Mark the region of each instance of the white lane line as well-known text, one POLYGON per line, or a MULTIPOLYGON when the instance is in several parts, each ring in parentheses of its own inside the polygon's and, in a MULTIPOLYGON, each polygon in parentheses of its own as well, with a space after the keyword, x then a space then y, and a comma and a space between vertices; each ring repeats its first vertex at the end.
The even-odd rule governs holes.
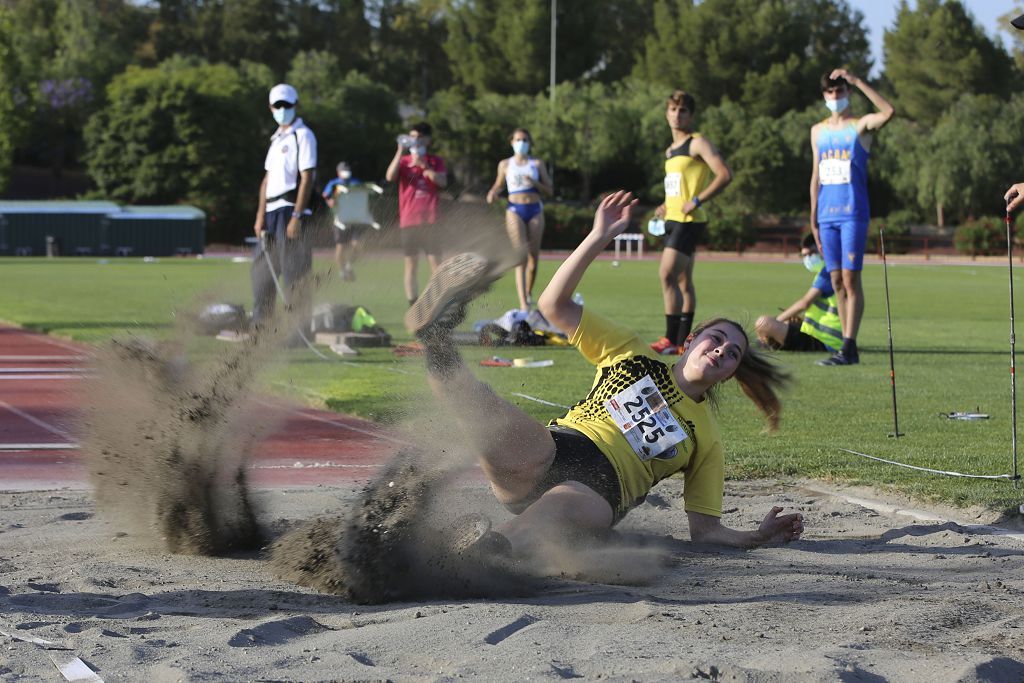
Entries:
POLYGON ((0 443, 0 451, 23 451, 46 450, 66 450, 79 448, 79 444, 75 443, 0 443))
POLYGON ((378 469, 385 463, 371 464, 357 464, 326 462, 312 462, 306 463, 297 461, 290 465, 250 465, 249 469, 260 470, 276 470, 280 469, 287 470, 314 469, 378 469))
POLYGON ((0 400, 0 407, 5 408, 9 411, 56 435, 60 436, 68 441, 73 441, 72 437, 67 432, 15 407, 4 401, 0 400))
POLYGON ((21 367, 19 368, 0 368, 0 375, 11 374, 11 375, 33 373, 46 374, 69 373, 83 373, 89 370, 85 368, 78 368, 66 367, 58 368, 36 367, 21 367))
MULTIPOLYGON (((338 421, 324 418, 314 414, 306 413, 299 409, 289 408, 290 413, 357 433, 405 446, 413 446, 410 442, 399 439, 377 432, 375 432, 338 421)), ((255 401, 271 408, 280 408, 281 404, 276 404, 260 399, 255 401)))
POLYGON ((0 362, 48 361, 71 362, 85 361, 89 357, 82 355, 0 355, 0 362))
POLYGON ((9 381, 26 380, 82 380, 92 376, 84 374, 78 375, 0 375, 0 382, 5 380, 9 381))

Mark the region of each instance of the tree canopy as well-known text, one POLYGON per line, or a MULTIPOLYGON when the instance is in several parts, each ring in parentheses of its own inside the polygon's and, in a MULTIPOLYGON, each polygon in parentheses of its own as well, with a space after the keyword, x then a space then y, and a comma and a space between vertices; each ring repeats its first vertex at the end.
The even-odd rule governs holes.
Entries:
MULTIPOLYGON (((301 114, 318 135, 322 177, 344 158, 360 177, 379 179, 393 152, 393 136, 415 118, 433 122, 436 144, 459 180, 454 191, 481 192, 490 184, 497 161, 509 155, 508 137, 514 127, 527 126, 535 138, 534 153, 553 164, 557 194, 585 201, 608 189, 627 186, 649 202, 661 201, 664 147, 670 139, 664 117, 665 97, 677 87, 696 96, 696 127, 717 145, 734 172, 734 182, 717 202, 743 214, 806 214, 811 163, 807 129, 824 116, 818 77, 839 65, 865 78, 872 68, 864 17, 843 0, 558 0, 556 90, 549 92, 551 2, 492 0, 9 0, 0 4, 0 192, 14 165, 86 171, 98 195, 135 202, 193 202, 210 212, 225 239, 248 232, 267 138, 274 127, 266 108, 266 92, 275 82, 289 81, 299 90, 301 114)), ((1017 178, 1015 157, 1024 144, 1021 99, 1012 93, 1024 63, 1024 42, 1014 35, 1014 56, 976 24, 959 0, 901 1, 894 24, 884 34, 885 69, 872 84, 897 106, 898 116, 876 137, 870 169, 873 211, 955 221, 988 211, 1000 189, 1017 178)), ((853 112, 866 113, 873 106, 858 94, 853 112)))

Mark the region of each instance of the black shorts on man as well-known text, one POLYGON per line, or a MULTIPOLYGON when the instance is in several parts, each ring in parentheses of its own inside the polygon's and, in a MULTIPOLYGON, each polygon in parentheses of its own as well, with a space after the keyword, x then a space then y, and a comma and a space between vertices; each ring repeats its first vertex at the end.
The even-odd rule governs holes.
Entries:
POLYGON ((692 256, 707 227, 707 223, 687 222, 682 222, 667 220, 665 223, 666 235, 664 246, 678 251, 688 256, 692 256))
POLYGON ((421 224, 414 226, 410 226, 400 229, 401 245, 405 256, 416 257, 420 252, 439 258, 443 255, 439 237, 439 230, 437 226, 432 224, 421 224))

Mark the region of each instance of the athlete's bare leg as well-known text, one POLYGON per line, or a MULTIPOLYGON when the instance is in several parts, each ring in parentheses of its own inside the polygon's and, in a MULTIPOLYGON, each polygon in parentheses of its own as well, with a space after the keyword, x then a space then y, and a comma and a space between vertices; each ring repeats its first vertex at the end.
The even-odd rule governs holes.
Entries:
POLYGON ((695 258, 670 247, 663 249, 659 270, 659 276, 663 293, 664 311, 666 315, 671 315, 683 313, 694 313, 696 306, 696 296, 693 281, 693 273, 695 258))
POLYGON ((841 273, 843 288, 846 294, 845 301, 846 316, 845 321, 849 324, 843 324, 843 335, 851 339, 856 339, 864 310, 864 296, 862 282, 861 271, 855 271, 842 269, 841 273))
POLYGON ((528 237, 528 249, 526 269, 526 297, 529 302, 533 301, 532 293, 535 283, 539 267, 539 259, 541 246, 545 225, 543 211, 530 220, 527 231, 528 237))
POLYGON ((614 521, 613 511, 609 503, 595 491, 578 482, 568 481, 550 489, 518 516, 499 526, 495 529, 508 538, 516 552, 527 553, 555 544, 579 540, 582 535, 591 534, 595 535, 608 530, 614 521))
POLYGON ((781 346, 785 341, 789 328, 788 324, 766 315, 759 318, 755 324, 755 330, 758 337, 761 342, 766 344, 770 341, 774 342, 781 346))
POLYGON ((849 324, 847 315, 848 309, 847 298, 848 300, 847 292, 844 285, 843 271, 837 270, 829 273, 831 281, 837 302, 837 312, 840 318, 841 329, 844 337, 849 337, 849 324))
POLYGON ((417 277, 418 265, 418 256, 410 256, 406 255, 404 258, 404 285, 407 301, 414 302, 418 297, 419 290, 417 277))
POLYGON ((549 468, 554 458, 555 446, 553 438, 546 428, 523 411, 497 395, 490 387, 479 380, 461 362, 452 372, 441 375, 430 373, 429 382, 436 397, 455 415, 460 427, 460 435, 466 438, 479 457, 481 466, 498 500, 503 503, 515 503, 531 492, 549 468))
MULTIPOLYGON (((525 250, 528 240, 528 227, 516 212, 510 209, 505 212, 505 221, 507 234, 514 250, 520 254, 525 250)), ((514 271, 515 280, 520 310, 529 310, 527 278, 527 267, 529 258, 528 256, 526 262, 518 264, 514 271)))

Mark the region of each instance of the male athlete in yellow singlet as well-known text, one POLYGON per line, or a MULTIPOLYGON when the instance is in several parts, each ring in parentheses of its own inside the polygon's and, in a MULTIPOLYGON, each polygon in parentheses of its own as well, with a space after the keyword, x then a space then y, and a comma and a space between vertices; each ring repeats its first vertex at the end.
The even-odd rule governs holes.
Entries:
POLYGON ((675 90, 666 102, 666 118, 672 134, 672 143, 665 151, 665 203, 657 209, 657 215, 665 219, 666 236, 659 272, 663 295, 666 324, 666 335, 650 346, 659 354, 680 354, 691 329, 696 305, 696 297, 693 282, 694 254, 697 242, 707 225, 707 215, 702 206, 731 183, 732 173, 712 142, 692 130, 695 102, 693 96, 681 90, 675 90))

